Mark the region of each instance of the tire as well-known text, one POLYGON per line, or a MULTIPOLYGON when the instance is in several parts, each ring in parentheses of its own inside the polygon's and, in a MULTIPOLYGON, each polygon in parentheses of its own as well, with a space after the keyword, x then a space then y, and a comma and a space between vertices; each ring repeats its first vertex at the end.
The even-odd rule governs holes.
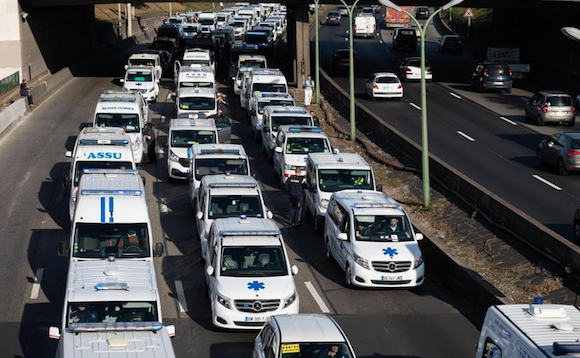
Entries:
POLYGON ((505 93, 510 94, 512 92, 512 88, 511 87, 509 88, 505 91, 505 93))
POLYGON ((545 124, 546 123, 542 120, 541 115, 538 114, 536 118, 537 125, 540 126, 544 126, 545 124))
POLYGON ((537 161, 537 165, 539 166, 542 166, 544 163, 543 156, 541 150, 540 151, 538 148, 536 157, 537 161))
POLYGON ((348 288, 352 288, 353 287, 352 280, 352 273, 349 265, 347 265, 345 269, 345 283, 348 288))
MULTIPOLYGON (((329 240, 326 238, 325 237, 326 255, 326 259, 329 261, 333 261, 333 256, 331 252, 329 240)), ((580 224, 579 227, 580 229, 580 224)))
POLYGON ((565 167, 562 159, 561 158, 558 162, 558 173, 563 176, 569 175, 568 174, 568 172, 565 167))
POLYGON ((572 121, 567 123, 567 126, 572 127, 576 126, 575 125, 575 120, 572 121))

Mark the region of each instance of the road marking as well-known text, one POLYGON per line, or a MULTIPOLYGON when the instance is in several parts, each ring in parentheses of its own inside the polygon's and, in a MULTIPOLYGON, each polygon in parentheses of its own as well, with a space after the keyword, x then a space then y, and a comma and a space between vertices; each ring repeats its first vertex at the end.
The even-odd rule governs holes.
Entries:
POLYGON ((33 299, 38 299, 39 294, 41 285, 41 282, 43 275, 44 268, 38 268, 36 272, 36 276, 34 279, 34 281, 32 289, 30 298, 33 299))
POLYGON ((180 312, 184 313, 188 311, 188 308, 183 288, 182 281, 180 280, 175 280, 175 285, 177 293, 179 308, 180 312))
POLYGON ((62 200, 64 196, 64 192, 65 190, 64 186, 61 186, 57 197, 57 203, 60 203, 62 200))
POLYGON ((474 142, 475 140, 475 139, 469 136, 461 131, 457 131, 457 135, 458 134, 462 136, 470 141, 474 142))
POLYGON ((304 283, 323 313, 330 313, 330 311, 319 294, 318 293, 310 281, 305 281, 304 283))
POLYGON ((378 33, 376 33, 376 36, 380 36, 380 34, 378 33))
POLYGON ((160 209, 162 214, 164 214, 168 213, 168 208, 166 202, 166 198, 161 198, 160 201, 160 209))
POLYGON ((500 115, 500 119, 501 119, 512 125, 517 126, 517 123, 505 117, 501 116, 500 115))
POLYGON ((161 123, 165 123, 166 116, 165 118, 165 116, 161 116, 161 120, 160 121, 161 123))
POLYGON ((167 95, 166 100, 172 99, 171 98, 171 93, 170 91, 167 95))
POLYGON ((380 42, 378 43, 383 44, 383 41, 381 40, 378 41, 380 42))
POLYGON ((531 176, 538 180, 551 187, 556 190, 561 191, 562 189, 554 184, 543 178, 538 175, 533 175, 531 176))
POLYGON ((421 110, 421 107, 417 105, 412 102, 408 103, 413 107, 417 109, 417 110, 421 110))
POLYGON ((462 97, 452 92, 449 93, 449 94, 454 97, 458 99, 462 99, 462 97))

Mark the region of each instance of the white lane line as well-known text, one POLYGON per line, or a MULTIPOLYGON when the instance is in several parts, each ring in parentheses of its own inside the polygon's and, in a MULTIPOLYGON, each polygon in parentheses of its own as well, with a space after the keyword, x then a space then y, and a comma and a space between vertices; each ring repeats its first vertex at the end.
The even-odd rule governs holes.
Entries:
POLYGON ((160 207, 161 213, 164 214, 168 213, 168 208, 166 202, 166 198, 161 198, 160 207))
POLYGON ((59 203, 63 200, 64 194, 65 189, 64 186, 61 186, 57 197, 57 203, 59 203))
POLYGON ((417 109, 417 110, 421 110, 421 107, 417 105, 412 102, 408 103, 413 107, 417 109))
POLYGON ((461 131, 457 131, 457 135, 458 134, 462 136, 472 142, 476 141, 475 140, 475 139, 469 136, 461 131))
POLYGON ((169 92, 166 97, 166 101, 167 100, 171 99, 171 92, 169 92))
POLYGON ((383 41, 381 40, 378 41, 380 42, 378 43, 383 44, 383 41))
POLYGON ((500 119, 501 119, 508 123, 512 125, 517 126, 517 123, 505 117, 501 116, 500 115, 500 119))
POLYGON ((532 177, 540 181, 556 190, 560 191, 563 189, 543 178, 538 175, 532 175, 532 177))
POLYGON ((452 92, 449 93, 449 94, 454 97, 458 99, 462 99, 462 97, 452 92))
POLYGON ((161 123, 165 123, 166 116, 165 118, 165 116, 161 116, 161 120, 160 121, 161 123))
POLYGON ((521 97, 518 97, 522 100, 527 102, 529 100, 527 98, 519 96, 521 97))
POLYGON ((378 33, 376 33, 376 36, 380 36, 380 34, 378 33))
POLYGON ((35 276, 33 285, 30 298, 33 299, 38 299, 39 294, 41 285, 41 282, 43 275, 44 268, 38 268, 36 272, 36 276, 35 276))
POLYGON ((318 293, 310 281, 305 281, 304 283, 323 313, 330 313, 330 311, 319 294, 318 293))
POLYGON ((182 281, 180 280, 175 280, 175 285, 177 293, 179 308, 180 312, 184 313, 188 311, 188 308, 183 288, 182 281))

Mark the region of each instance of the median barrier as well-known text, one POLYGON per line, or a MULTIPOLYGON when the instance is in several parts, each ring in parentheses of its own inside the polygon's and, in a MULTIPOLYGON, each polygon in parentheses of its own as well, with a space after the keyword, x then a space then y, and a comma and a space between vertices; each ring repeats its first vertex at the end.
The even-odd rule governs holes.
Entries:
POLYGON ((25 114, 27 109, 26 98, 20 98, 5 108, 0 112, 0 134, 3 132, 11 125, 25 114))

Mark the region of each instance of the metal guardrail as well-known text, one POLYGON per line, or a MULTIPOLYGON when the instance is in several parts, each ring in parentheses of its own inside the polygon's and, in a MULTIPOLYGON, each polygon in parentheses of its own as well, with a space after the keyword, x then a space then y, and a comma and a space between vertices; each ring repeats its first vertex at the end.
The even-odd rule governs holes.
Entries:
POLYGON ((20 81, 19 73, 18 71, 0 80, 0 96, 9 91, 15 88, 19 85, 20 81))

